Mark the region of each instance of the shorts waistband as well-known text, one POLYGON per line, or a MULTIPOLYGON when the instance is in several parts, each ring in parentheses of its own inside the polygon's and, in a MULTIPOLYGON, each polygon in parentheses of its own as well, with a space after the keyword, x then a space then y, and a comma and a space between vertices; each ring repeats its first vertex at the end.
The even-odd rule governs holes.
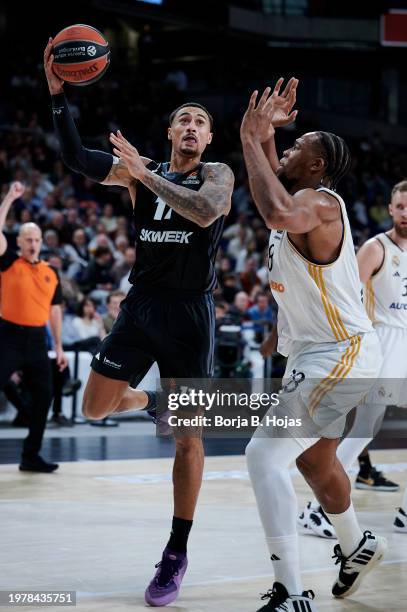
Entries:
POLYGON ((214 295, 211 291, 203 292, 191 292, 175 289, 166 289, 155 287, 137 286, 133 285, 128 295, 133 296, 159 297, 163 301, 180 301, 197 300, 214 295))
POLYGON ((0 326, 18 332, 28 332, 32 333, 45 334, 45 326, 34 326, 22 325, 11 322, 4 319, 0 318, 0 326))

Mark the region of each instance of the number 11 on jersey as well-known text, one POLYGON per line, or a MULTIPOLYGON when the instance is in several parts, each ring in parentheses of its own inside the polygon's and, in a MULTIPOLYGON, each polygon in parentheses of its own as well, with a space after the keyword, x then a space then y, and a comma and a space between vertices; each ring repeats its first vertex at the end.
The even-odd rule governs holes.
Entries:
POLYGON ((166 204, 161 198, 157 197, 157 199, 155 203, 157 204, 157 208, 154 215, 154 220, 167 220, 171 218, 172 210, 172 208, 168 207, 168 210, 165 216, 164 215, 165 209, 167 205, 166 204))

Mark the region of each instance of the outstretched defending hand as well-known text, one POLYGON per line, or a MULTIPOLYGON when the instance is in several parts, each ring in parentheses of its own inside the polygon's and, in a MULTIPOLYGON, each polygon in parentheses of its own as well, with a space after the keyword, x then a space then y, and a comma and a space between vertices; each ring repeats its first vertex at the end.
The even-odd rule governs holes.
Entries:
POLYGON ((273 109, 271 120, 274 127, 282 127, 294 122, 298 114, 298 110, 292 111, 296 101, 296 92, 299 81, 296 78, 292 77, 288 82, 282 94, 279 93, 284 80, 282 77, 276 83, 273 93, 271 97, 273 109))
POLYGON ((146 170, 145 166, 136 148, 128 142, 118 129, 117 134, 111 133, 110 136, 110 140, 114 147, 113 151, 125 164, 130 175, 137 179, 141 177, 146 170))
POLYGON ((256 107, 258 93, 257 89, 252 93, 247 110, 243 118, 240 130, 241 140, 253 139, 262 143, 267 141, 273 136, 275 131, 272 123, 273 109, 273 99, 270 95, 272 89, 268 86, 264 91, 256 107))
POLYGON ((57 76, 53 70, 52 65, 53 65, 54 57, 52 50, 53 44, 52 46, 53 39, 50 37, 47 45, 44 51, 44 68, 49 88, 50 94, 52 95, 56 95, 63 92, 63 87, 64 81, 57 76))

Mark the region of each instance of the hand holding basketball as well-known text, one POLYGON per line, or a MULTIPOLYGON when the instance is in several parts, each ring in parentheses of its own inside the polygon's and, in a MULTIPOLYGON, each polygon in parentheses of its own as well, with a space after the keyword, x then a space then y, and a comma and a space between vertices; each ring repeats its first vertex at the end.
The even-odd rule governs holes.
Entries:
POLYGON ((126 165, 129 172, 136 179, 140 178, 145 171, 145 166, 136 148, 126 140, 118 129, 117 134, 111 133, 110 136, 110 140, 114 146, 113 152, 123 160, 126 165))
POLYGON ((53 70, 53 66, 54 56, 52 52, 53 46, 53 39, 49 37, 48 43, 44 51, 44 68, 49 88, 50 94, 55 95, 62 93, 64 81, 57 76, 53 70))

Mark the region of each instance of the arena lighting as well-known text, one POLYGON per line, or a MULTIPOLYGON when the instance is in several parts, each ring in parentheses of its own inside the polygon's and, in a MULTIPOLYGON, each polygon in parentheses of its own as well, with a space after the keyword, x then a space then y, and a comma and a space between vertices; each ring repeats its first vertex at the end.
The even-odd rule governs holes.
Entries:
POLYGON ((141 2, 156 5, 161 5, 163 4, 163 0, 138 0, 136 1, 141 2))

